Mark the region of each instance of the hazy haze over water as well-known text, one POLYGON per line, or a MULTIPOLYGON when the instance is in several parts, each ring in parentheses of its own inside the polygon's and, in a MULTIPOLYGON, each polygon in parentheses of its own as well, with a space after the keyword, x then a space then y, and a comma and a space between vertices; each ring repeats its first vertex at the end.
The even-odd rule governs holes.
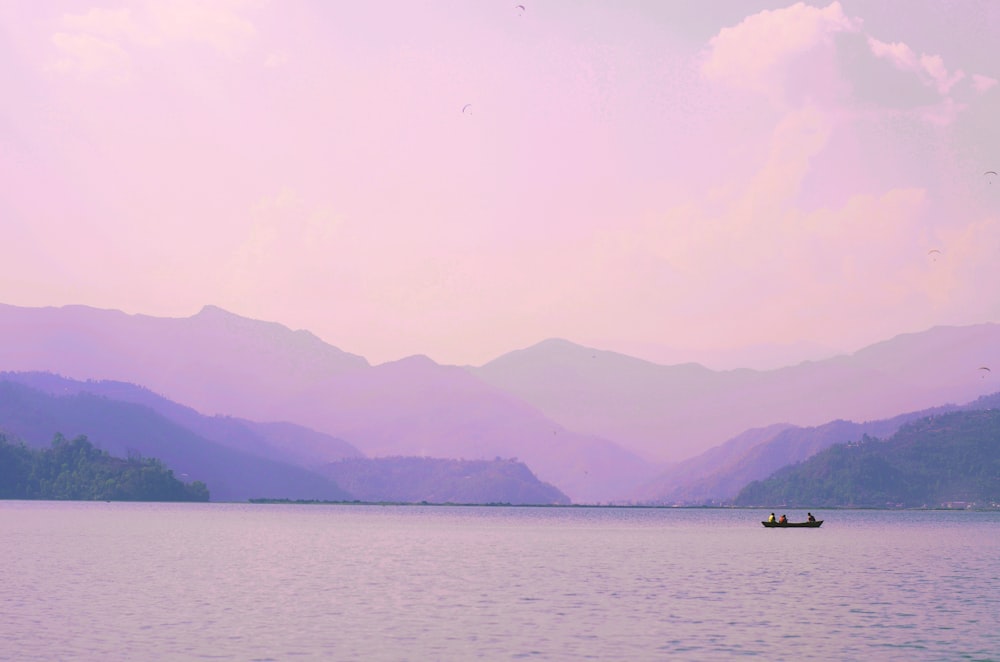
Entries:
POLYGON ((0 502, 0 618, 0 657, 15 659, 468 659, 472 658, 719 659, 738 654, 770 659, 984 659, 1000 655, 996 615, 1000 610, 1000 513, 831 511, 820 530, 764 530, 756 510, 599 509, 116 504, 59 502, 0 502))

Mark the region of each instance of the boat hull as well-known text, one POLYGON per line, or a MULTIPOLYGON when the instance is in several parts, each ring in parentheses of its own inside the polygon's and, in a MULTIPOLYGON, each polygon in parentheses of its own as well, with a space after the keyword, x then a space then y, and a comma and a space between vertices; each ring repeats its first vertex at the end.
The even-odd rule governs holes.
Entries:
POLYGON ((763 526, 767 528, 817 528, 821 526, 824 520, 818 520, 811 522, 789 522, 785 523, 762 521, 763 526))

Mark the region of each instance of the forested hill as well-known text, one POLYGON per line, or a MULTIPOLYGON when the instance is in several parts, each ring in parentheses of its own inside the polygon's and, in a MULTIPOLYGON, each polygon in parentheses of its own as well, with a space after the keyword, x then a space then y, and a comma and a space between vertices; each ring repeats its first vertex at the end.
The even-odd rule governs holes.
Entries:
POLYGON ((10 499, 138 501, 209 501, 208 487, 201 482, 184 483, 173 476, 173 472, 156 459, 136 457, 125 459, 113 457, 106 452, 96 448, 83 435, 67 441, 62 435, 56 435, 49 449, 32 449, 21 443, 12 443, 0 433, 0 498, 10 499))
POLYGON ((990 508, 1000 505, 1000 409, 960 411, 921 419, 905 425, 885 441, 865 436, 860 442, 835 445, 801 463, 780 470, 767 479, 750 483, 734 498, 735 505, 751 506, 828 507, 847 506, 870 507, 937 507, 956 504, 990 508))

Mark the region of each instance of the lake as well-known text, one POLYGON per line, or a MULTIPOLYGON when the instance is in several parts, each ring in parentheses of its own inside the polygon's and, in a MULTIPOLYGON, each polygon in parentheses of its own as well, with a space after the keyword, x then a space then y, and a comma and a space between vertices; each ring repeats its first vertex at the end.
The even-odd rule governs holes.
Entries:
MULTIPOLYGON (((769 660, 915 660, 1000 659, 1000 512, 815 511, 825 522, 821 529, 764 529, 761 510, 97 503, 0 501, 0 658, 16 660, 177 660, 451 660, 488 659, 709 660, 754 657, 769 660)), ((805 512, 788 511, 790 520, 804 520, 805 512)))

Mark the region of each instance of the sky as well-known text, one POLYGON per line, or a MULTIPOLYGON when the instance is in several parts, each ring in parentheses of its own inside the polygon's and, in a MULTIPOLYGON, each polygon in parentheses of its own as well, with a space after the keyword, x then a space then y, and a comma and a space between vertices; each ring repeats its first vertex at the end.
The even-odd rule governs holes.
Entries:
POLYGON ((20 306, 86 305, 154 316, 188 317, 210 303, 237 314, 310 331, 329 343, 379 364, 419 353, 446 364, 478 364, 554 336, 663 363, 694 359, 721 368, 816 359, 934 326, 1000 322, 1000 178, 986 172, 1000 169, 1000 2, 896 0, 793 3, 746 0, 522 0, 354 0, 0 1, 0 302, 20 306))

